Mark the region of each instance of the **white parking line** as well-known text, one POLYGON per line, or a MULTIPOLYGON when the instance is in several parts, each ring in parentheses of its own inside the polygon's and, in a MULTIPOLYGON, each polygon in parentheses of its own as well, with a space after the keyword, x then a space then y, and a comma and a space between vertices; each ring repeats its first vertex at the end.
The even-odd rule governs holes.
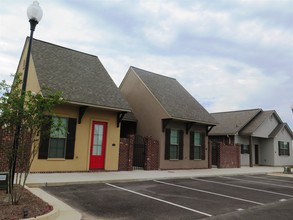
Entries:
POLYGON ((155 197, 150 196, 140 193, 124 188, 111 184, 107 183, 105 183, 106 185, 122 190, 138 195, 155 200, 161 202, 171 205, 187 210, 203 215, 210 217, 213 215, 207 213, 196 210, 183 206, 179 205, 175 203, 169 202, 165 200, 159 199, 155 197))
POLYGON ((274 181, 280 182, 289 183, 293 184, 293 181, 289 181, 276 179, 272 178, 261 177, 249 175, 244 175, 252 178, 260 179, 264 179, 274 181))
POLYGON ((262 192, 278 195, 285 196, 293 198, 293 195, 285 194, 271 191, 265 190, 254 188, 242 186, 231 184, 214 181, 202 179, 192 178, 191 179, 198 181, 213 183, 223 185, 234 187, 245 189, 257 191, 262 192))
POLYGON ((285 188, 289 188, 293 189, 293 187, 289 186, 280 185, 276 184, 268 183, 261 182, 250 180, 242 179, 238 178, 234 178, 230 177, 218 176, 221 178, 227 179, 238 180, 246 182, 250 182, 255 183, 267 185, 276 186, 285 188))
POLYGON ((260 205, 264 205, 264 203, 256 202, 257 201, 248 200, 240 198, 230 196, 222 194, 211 192, 203 190, 193 188, 180 185, 164 182, 163 181, 153 180, 155 182, 163 184, 172 186, 186 189, 200 192, 214 195, 227 198, 237 200, 246 202, 255 204, 260 205))

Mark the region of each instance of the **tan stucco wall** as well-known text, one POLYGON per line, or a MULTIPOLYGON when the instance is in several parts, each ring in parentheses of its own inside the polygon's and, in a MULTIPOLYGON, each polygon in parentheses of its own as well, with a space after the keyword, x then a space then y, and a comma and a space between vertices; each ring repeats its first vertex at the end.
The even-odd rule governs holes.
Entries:
MULTIPOLYGON (((186 124, 182 122, 178 123, 170 123, 168 127, 176 128, 184 130, 184 159, 175 161, 176 160, 165 160, 164 156, 165 148, 165 132, 162 131, 162 119, 170 117, 155 98, 145 86, 143 83, 130 68, 127 74, 120 87, 120 89, 124 97, 126 98, 130 105, 134 114, 138 121, 137 128, 137 134, 145 136, 152 136, 154 139, 159 141, 160 149, 160 154, 159 169, 173 169, 204 168, 208 168, 208 142, 206 137, 206 160, 189 160, 189 133, 185 135, 186 124)), ((205 126, 193 126, 189 131, 193 130, 205 132, 205 126)))
POLYGON ((191 160, 189 159, 190 151, 190 131, 200 132, 201 133, 205 133, 206 131, 206 127, 201 125, 193 125, 189 131, 187 135, 186 132, 186 127, 185 123, 179 122, 172 122, 168 124, 167 128, 171 128, 175 129, 182 130, 184 131, 183 142, 184 147, 183 148, 183 160, 166 160, 164 159, 165 145, 165 133, 162 134, 161 138, 160 151, 162 152, 160 155, 160 169, 183 169, 202 168, 208 168, 208 139, 206 135, 205 142, 205 160, 191 160))
MULTIPOLYGON (((37 93, 40 92, 40 87, 36 73, 36 71, 32 56, 31 54, 30 58, 28 75, 27 82, 27 91, 33 91, 37 93)), ((25 44, 21 57, 19 63, 16 73, 18 74, 22 74, 22 77, 21 77, 23 80, 23 75, 25 70, 25 66, 26 58, 27 54, 28 44, 25 44)))
POLYGON ((126 76, 123 83, 120 88, 121 93, 130 104, 133 112, 135 116, 138 120, 137 127, 137 133, 144 136, 151 136, 158 141, 161 137, 162 130, 161 123, 161 119, 170 117, 157 101, 147 88, 144 85, 142 81, 138 78, 134 72, 130 69, 126 76))
MULTIPOLYGON (((39 160, 37 154, 31 166, 31 172, 77 171, 85 171, 89 170, 90 143, 91 137, 91 127, 93 121, 101 121, 107 123, 107 134, 105 158, 105 170, 118 170, 119 142, 120 144, 120 128, 117 128, 116 123, 117 113, 113 111, 100 110, 89 107, 83 117, 81 124, 77 124, 76 131, 75 150, 74 159, 70 160, 60 159, 45 159, 39 160)), ((27 84, 27 91, 40 92, 40 88, 33 60, 33 56, 31 54, 27 84)), ((78 118, 78 107, 70 104, 56 107, 54 111, 56 115, 65 117, 78 118)), ((28 44, 25 44, 19 63, 16 73, 22 73, 23 76, 27 53, 28 44)))
MULTIPOLYGON (((88 108, 85 113, 82 119, 81 124, 77 124, 76 131, 75 148, 74 159, 70 160, 60 159, 43 159, 39 160, 36 156, 31 168, 31 172, 72 171, 85 171, 89 170, 90 143, 91 141, 91 127, 93 121, 101 121, 107 123, 107 138, 106 142, 105 165, 105 170, 118 170, 118 158, 119 152, 120 132, 120 128, 117 128, 116 123, 116 112, 95 109, 93 108, 88 108)), ((71 105, 63 105, 55 108, 56 115, 66 117, 78 118, 78 107, 71 105)))

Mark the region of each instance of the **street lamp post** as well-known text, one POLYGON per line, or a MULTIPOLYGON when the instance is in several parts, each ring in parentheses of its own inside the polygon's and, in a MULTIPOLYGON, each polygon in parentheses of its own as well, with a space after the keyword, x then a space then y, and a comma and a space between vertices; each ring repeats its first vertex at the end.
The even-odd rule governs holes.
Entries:
POLYGON ((30 31, 31 29, 30 35, 28 48, 26 60, 25 69, 23 78, 22 89, 22 95, 24 95, 26 90, 27 79, 28 75, 29 63, 31 50, 33 35, 36 25, 38 24, 41 19, 43 14, 38 2, 34 0, 33 4, 30 5, 27 10, 27 14, 30 24, 30 31))
MULTIPOLYGON (((27 14, 30 24, 30 35, 28 48, 27 53, 25 68, 23 77, 21 94, 22 102, 20 107, 22 112, 24 105, 26 88, 27 84, 28 73, 30 57, 33 35, 36 25, 38 24, 41 19, 43 14, 42 10, 39 5, 38 1, 34 1, 28 8, 27 10, 27 14)), ((12 170, 10 170, 10 177, 11 185, 9 186, 13 187, 15 172, 17 160, 17 153, 19 145, 19 137, 21 129, 22 113, 21 111, 20 115, 20 118, 17 126, 14 138, 13 151, 12 166, 12 170)))

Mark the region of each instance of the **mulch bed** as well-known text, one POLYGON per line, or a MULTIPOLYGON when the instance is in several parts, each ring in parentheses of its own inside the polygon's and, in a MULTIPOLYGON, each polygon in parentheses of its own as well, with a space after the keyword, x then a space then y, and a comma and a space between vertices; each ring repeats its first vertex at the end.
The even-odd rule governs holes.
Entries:
POLYGON ((0 190, 0 220, 14 220, 23 219, 24 215, 23 209, 24 210, 25 208, 28 212, 27 218, 35 217, 38 216, 43 215, 49 212, 53 209, 49 204, 45 202, 35 195, 26 189, 24 189, 23 195, 21 199, 20 200, 18 205, 11 205, 11 203, 9 203, 9 195, 4 190, 0 190))

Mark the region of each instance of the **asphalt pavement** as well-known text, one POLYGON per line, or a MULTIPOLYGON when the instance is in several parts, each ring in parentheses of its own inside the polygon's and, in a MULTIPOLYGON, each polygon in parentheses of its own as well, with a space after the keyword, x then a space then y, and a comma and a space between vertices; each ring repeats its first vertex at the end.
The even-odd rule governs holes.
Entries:
POLYGON ((263 174, 248 173, 239 175, 218 175, 201 177, 193 175, 188 177, 172 178, 153 178, 152 180, 128 182, 123 181, 105 182, 56 186, 51 186, 43 187, 42 189, 61 200, 83 214, 83 220, 100 219, 174 219, 203 219, 207 218, 216 219, 267 219, 265 220, 276 219, 280 220, 287 219, 292 219, 293 213, 292 207, 293 203, 293 178, 284 176, 275 176, 263 174))

